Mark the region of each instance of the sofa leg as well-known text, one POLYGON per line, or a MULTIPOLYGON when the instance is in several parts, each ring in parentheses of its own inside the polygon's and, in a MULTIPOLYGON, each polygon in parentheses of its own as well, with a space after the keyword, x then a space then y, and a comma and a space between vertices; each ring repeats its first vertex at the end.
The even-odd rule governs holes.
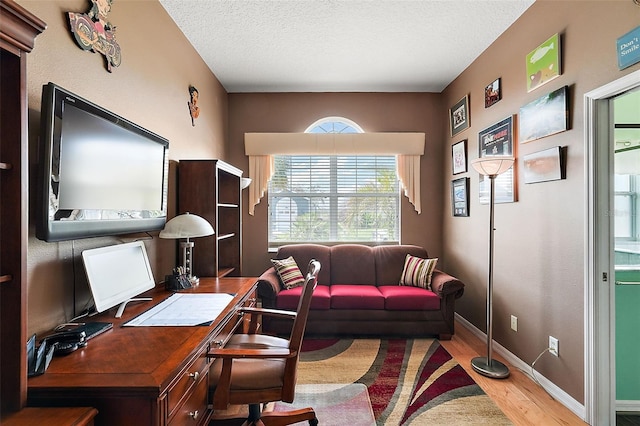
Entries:
POLYGON ((442 341, 443 340, 451 340, 452 336, 452 334, 447 334, 441 333, 443 334, 439 334, 438 339, 442 341))

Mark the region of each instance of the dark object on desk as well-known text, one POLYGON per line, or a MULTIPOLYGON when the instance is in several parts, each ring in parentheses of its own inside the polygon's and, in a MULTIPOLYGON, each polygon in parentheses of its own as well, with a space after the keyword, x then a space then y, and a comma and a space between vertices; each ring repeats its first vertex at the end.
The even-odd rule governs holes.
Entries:
POLYGON ((53 355, 55 356, 66 355, 78 349, 87 345, 86 336, 86 332, 79 330, 73 330, 69 331, 63 331, 55 333, 44 338, 39 346, 48 346, 53 348, 53 355))
POLYGON ((192 287, 192 285, 188 278, 186 274, 180 274, 175 272, 171 275, 165 275, 165 286, 166 290, 171 291, 177 291, 190 288, 192 287))
POLYGON ((84 323, 69 323, 65 325, 57 331, 75 331, 79 332, 82 331, 86 334, 85 338, 87 341, 113 328, 113 323, 109 322, 88 322, 84 323))
POLYGON ((27 363, 28 377, 40 375, 44 373, 48 367, 53 356, 57 356, 66 355, 78 349, 87 345, 86 333, 83 331, 74 330, 70 331, 61 331, 45 337, 37 348, 35 343, 36 339, 35 333, 27 342, 27 363))
POLYGON ((42 344, 36 348, 36 336, 34 333, 27 343, 27 365, 28 377, 40 375, 44 373, 48 367, 54 353, 54 348, 42 344))

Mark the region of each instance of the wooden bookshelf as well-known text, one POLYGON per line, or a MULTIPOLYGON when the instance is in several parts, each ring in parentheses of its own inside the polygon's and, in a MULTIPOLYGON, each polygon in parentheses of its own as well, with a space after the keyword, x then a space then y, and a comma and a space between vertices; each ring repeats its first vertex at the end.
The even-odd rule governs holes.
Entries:
POLYGON ((242 251, 241 244, 241 183, 242 171, 224 161, 223 160, 180 160, 178 168, 178 214, 187 212, 199 215, 210 222, 216 232, 213 236, 194 239, 193 260, 192 271, 194 275, 205 277, 241 276, 242 251))

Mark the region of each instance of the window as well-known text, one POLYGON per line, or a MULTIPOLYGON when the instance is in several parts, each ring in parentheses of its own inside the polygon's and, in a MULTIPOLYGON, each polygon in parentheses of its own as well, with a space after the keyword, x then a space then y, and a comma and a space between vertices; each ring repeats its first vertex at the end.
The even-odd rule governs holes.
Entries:
MULTIPOLYGON (((396 172, 396 160, 394 155, 377 156, 371 155, 350 156, 346 155, 333 156, 327 155, 274 155, 275 171, 268 188, 269 210, 269 247, 277 247, 286 243, 305 242, 327 243, 340 242, 354 242, 368 244, 399 243, 399 185, 396 172)), ((305 133, 361 133, 362 129, 357 124, 341 118, 331 117, 314 123, 305 133)))

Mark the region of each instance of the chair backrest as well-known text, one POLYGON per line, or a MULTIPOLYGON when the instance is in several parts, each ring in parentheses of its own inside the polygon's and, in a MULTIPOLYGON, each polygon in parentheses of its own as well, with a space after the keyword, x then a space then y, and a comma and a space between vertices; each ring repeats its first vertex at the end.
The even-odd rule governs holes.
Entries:
POLYGON ((287 360, 285 368, 284 381, 282 390, 283 400, 289 402, 293 401, 295 390, 297 371, 297 366, 304 334, 309 313, 312 296, 317 284, 317 280, 318 274, 321 268, 321 264, 313 258, 309 263, 301 296, 298 305, 296 317, 293 324, 289 341, 289 349, 296 352, 296 356, 287 360))
POLYGON ((317 286, 317 282, 318 274, 321 268, 321 263, 314 259, 313 258, 309 263, 307 272, 305 277, 305 281, 302 293, 300 297, 297 309, 297 314, 293 324, 289 342, 289 349, 296 350, 299 352, 304 334, 309 313, 312 296, 314 291, 317 286))

